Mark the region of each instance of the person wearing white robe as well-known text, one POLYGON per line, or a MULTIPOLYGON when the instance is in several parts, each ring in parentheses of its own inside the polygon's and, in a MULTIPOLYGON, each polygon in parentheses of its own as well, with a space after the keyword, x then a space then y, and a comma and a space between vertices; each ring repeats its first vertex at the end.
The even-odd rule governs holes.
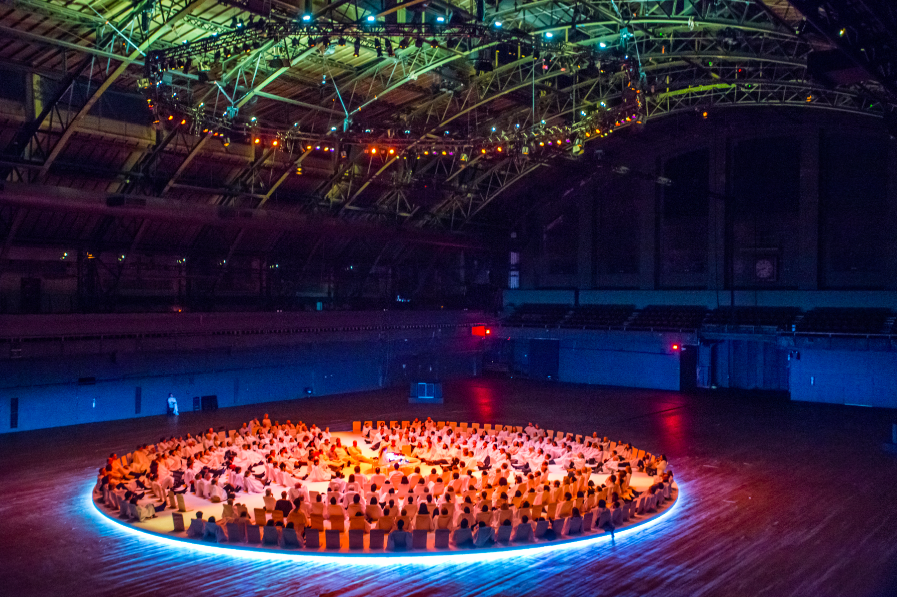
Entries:
POLYGON ((167 399, 168 411, 170 415, 179 416, 177 400, 173 395, 173 393, 170 393, 167 399))
POLYGON ((243 479, 243 489, 248 493, 262 493, 264 490, 264 484, 259 480, 252 476, 249 471, 245 471, 243 479))
POLYGON ((478 548, 490 546, 495 543, 495 532, 492 526, 488 525, 484 522, 480 522, 473 533, 473 539, 474 547, 478 548))
POLYGON ((410 532, 404 530, 404 520, 399 519, 396 523, 396 530, 389 533, 387 541, 386 550, 389 551, 407 551, 411 546, 412 536, 410 532))
POLYGON ((309 468, 307 479, 310 482, 317 482, 330 481, 331 477, 331 473, 325 469, 327 467, 322 466, 318 460, 315 460, 309 468))

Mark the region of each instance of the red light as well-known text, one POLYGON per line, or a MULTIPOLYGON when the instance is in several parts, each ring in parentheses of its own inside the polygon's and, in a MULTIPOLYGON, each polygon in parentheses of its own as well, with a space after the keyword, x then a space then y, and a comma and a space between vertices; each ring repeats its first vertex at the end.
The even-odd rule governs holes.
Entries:
POLYGON ((677 351, 680 349, 680 348, 679 344, 673 344, 672 346, 672 350, 677 351))
POLYGON ((487 333, 485 326, 472 326, 472 335, 477 336, 484 337, 487 333))

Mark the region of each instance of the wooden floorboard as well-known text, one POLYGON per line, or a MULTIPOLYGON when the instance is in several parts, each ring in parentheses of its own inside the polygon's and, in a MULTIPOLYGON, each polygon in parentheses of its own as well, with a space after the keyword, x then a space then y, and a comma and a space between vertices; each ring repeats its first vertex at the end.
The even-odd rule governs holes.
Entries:
POLYGON ((286 595, 393 596, 456 595, 809 596, 897 596, 897 458, 880 448, 897 416, 894 411, 755 398, 747 395, 707 393, 695 394, 541 383, 518 380, 477 379, 446 384, 444 406, 408 405, 405 388, 336 397, 321 397, 182 415, 177 419, 154 417, 0 436, 0 595, 286 595), (524 424, 531 420, 549 428, 577 433, 599 432, 669 456, 683 490, 675 513, 647 530, 606 543, 479 563, 377 565, 263 561, 179 549, 134 535, 98 520, 86 498, 95 473, 109 452, 127 453, 138 444, 221 425, 230 427, 268 411, 273 419, 297 419, 349 430, 352 420, 415 418, 524 424))

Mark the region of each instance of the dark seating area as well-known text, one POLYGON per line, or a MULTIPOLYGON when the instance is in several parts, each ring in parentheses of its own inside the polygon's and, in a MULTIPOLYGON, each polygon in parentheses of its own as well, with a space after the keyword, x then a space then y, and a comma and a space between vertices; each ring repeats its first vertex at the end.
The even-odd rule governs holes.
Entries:
POLYGON ((602 305, 582 305, 576 308, 573 312, 561 325, 566 328, 599 329, 617 327, 622 327, 627 321, 635 310, 634 305, 602 305))
POLYGON ((719 307, 710 312, 704 322, 705 326, 756 327, 773 327, 779 330, 790 331, 792 325, 800 313, 800 309, 795 307, 770 307, 737 306, 733 307, 719 307))
POLYGON ((818 308, 807 312, 797 325, 797 332, 820 332, 862 334, 890 333, 888 321, 892 314, 890 310, 885 308, 818 308))
POLYGON ((503 321, 504 325, 513 326, 532 327, 557 326, 564 319, 571 309, 570 305, 547 304, 523 304, 516 307, 514 311, 503 321))
POLYGON ((669 330, 684 329, 695 329, 700 328, 708 309, 703 306, 656 305, 649 305, 637 313, 633 321, 629 324, 628 329, 665 329, 669 330))

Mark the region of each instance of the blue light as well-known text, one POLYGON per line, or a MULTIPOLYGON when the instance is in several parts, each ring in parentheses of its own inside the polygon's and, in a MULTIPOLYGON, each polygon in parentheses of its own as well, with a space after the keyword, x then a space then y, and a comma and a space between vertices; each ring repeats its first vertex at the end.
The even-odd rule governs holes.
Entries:
POLYGON ((436 20, 441 23, 445 21, 445 18, 442 16, 438 16, 436 20))
POLYGON ((307 22, 311 20, 311 16, 306 14, 302 16, 302 20, 307 22))
POLYGON ((604 42, 600 42, 599 45, 600 48, 606 48, 607 44, 604 42))
POLYGON ((501 28, 503 24, 502 23, 501 21, 496 21, 495 20, 494 25, 497 28, 501 28))
POLYGON ((377 18, 373 15, 370 15, 365 19, 369 22, 374 22, 376 19, 377 18))
POLYGON ((550 32, 546 32, 545 35, 546 38, 551 38, 553 37, 553 33, 549 31, 550 32))
MULTIPOLYGON (((551 552, 584 549, 613 540, 609 533, 581 536, 574 539, 554 541, 550 543, 521 545, 504 548, 491 547, 484 550, 456 551, 441 554, 409 553, 402 555, 370 555, 365 553, 294 551, 256 548, 235 544, 219 545, 199 542, 184 538, 165 536, 133 525, 117 518, 94 501, 93 490, 96 482, 92 481, 85 486, 86 509, 97 519, 118 530, 173 549, 186 549, 219 557, 229 557, 267 561, 327 561, 345 564, 396 566, 401 564, 418 563, 422 564, 469 563, 506 559, 531 555, 547 555, 551 552)), ((674 519, 670 515, 679 509, 683 502, 684 492, 679 484, 676 501, 665 512, 614 533, 616 539, 645 530, 667 519, 674 519)))

